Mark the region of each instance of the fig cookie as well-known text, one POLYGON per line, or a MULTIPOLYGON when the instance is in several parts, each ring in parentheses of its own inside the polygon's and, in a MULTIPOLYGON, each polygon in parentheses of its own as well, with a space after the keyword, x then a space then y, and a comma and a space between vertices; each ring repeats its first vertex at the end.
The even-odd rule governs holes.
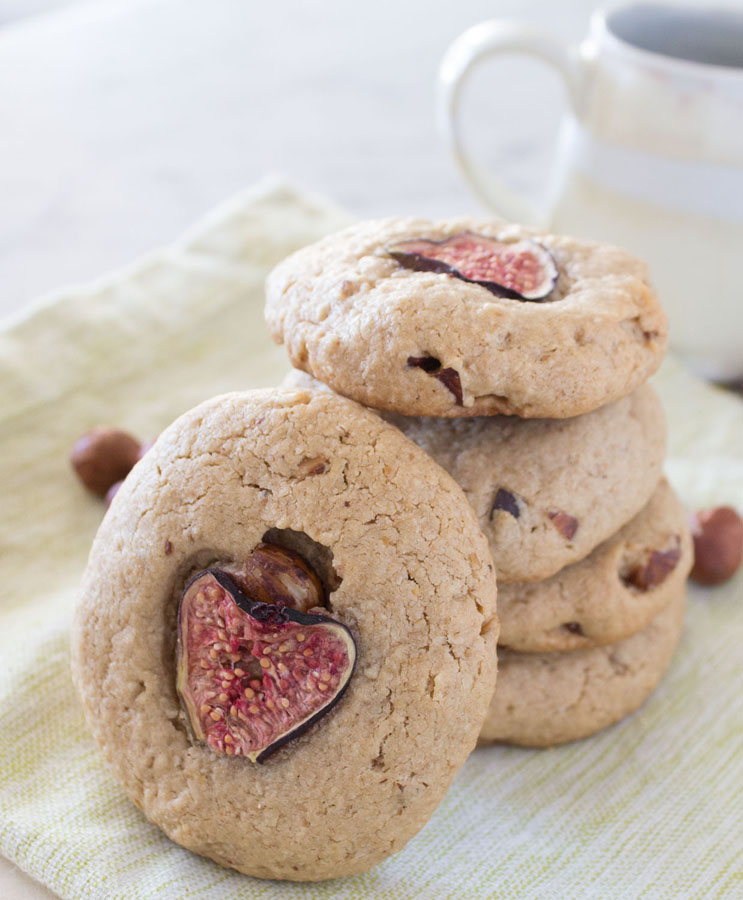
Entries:
POLYGON ((607 646, 564 653, 520 653, 508 650, 499 651, 498 684, 481 735, 479 744, 504 743, 535 747, 545 747, 587 737, 615 722, 637 709, 653 691, 670 662, 681 633, 684 614, 685 586, 681 585, 665 610, 658 614, 644 629, 624 640, 607 646))
MULTIPOLYGON (((397 426, 452 475, 465 492, 490 543, 499 583, 540 581, 583 558, 625 524, 649 501, 661 477, 666 440, 666 427, 662 406, 653 388, 644 384, 629 396, 586 415, 562 420, 525 420, 502 416, 449 419, 385 414, 386 419, 397 426)), ((295 369, 284 378, 284 386, 322 389, 324 385, 295 369)))
POLYGON ((475 743, 496 682, 495 576, 486 541, 459 486, 396 428, 350 401, 320 392, 265 390, 216 397, 175 421, 127 477, 102 523, 92 549, 73 630, 72 666, 89 727, 130 797, 173 841, 222 864, 264 879, 319 880, 364 871, 401 848, 426 823, 475 743))
POLYGON ((446 469, 463 488, 490 543, 499 583, 541 580, 584 557, 627 522, 648 502, 661 477, 667 431, 662 406, 653 388, 644 384, 629 396, 586 415, 562 420, 523 420, 502 416, 481 417, 465 420, 403 417, 396 414, 388 418, 446 469))
POLYGON ((685 509, 664 479, 647 505, 622 529, 599 546, 586 558, 540 582, 499 585, 500 645, 524 652, 562 652, 614 643, 640 631, 678 595, 689 573, 694 555, 685 509))
POLYGON ((266 319, 275 341, 285 343, 293 365, 317 377, 338 392, 371 407, 411 415, 458 417, 502 413, 531 418, 562 418, 580 415, 629 394, 658 368, 667 344, 666 318, 649 283, 645 264, 627 252, 609 245, 553 235, 518 226, 467 218, 436 222, 412 218, 391 218, 360 223, 290 255, 267 278, 266 319))

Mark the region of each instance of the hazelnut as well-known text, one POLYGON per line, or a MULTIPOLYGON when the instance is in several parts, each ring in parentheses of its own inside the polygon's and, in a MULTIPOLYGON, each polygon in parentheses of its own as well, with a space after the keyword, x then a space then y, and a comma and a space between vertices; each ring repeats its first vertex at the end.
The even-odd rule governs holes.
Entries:
POLYGON ((105 496, 115 483, 123 480, 139 458, 140 442, 122 430, 110 427, 100 426, 89 430, 77 440, 72 449, 70 459, 73 468, 86 488, 101 497, 105 496))
POLYGON ((690 577, 702 585, 715 585, 727 581, 738 569, 743 558, 743 521, 736 511, 730 507, 724 506, 697 512, 691 519, 691 529, 694 541, 694 564, 690 577))
POLYGON ((578 528, 579 524, 578 519, 561 510, 556 510, 546 513, 549 519, 560 534, 568 541, 572 540, 578 528))
POLYGON ((626 585, 634 587, 641 591, 651 590, 663 583, 677 565, 681 557, 680 540, 676 538, 679 544, 665 551, 657 550, 651 550, 643 562, 622 579, 626 585))
POLYGON ((244 593, 256 601, 271 604, 288 605, 294 609, 305 612, 325 605, 325 591, 316 573, 299 554, 286 548, 262 542, 231 575, 244 593))
POLYGON ((123 483, 123 479, 114 483, 105 494, 104 500, 106 508, 108 508, 121 487, 123 483))

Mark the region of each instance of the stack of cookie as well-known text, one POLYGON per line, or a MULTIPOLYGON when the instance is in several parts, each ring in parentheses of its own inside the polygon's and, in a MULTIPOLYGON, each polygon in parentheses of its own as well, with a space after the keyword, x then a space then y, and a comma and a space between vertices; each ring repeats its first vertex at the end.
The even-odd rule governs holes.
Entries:
MULTIPOLYGON (((501 627, 498 683, 480 741, 544 746, 584 737, 623 717, 642 703, 666 669, 682 628, 685 580, 693 557, 683 509, 662 475, 666 428, 659 400, 646 381, 658 367, 666 348, 666 322, 642 262, 618 248, 486 221, 390 219, 359 224, 292 255, 274 270, 267 281, 267 319, 273 338, 286 344, 292 364, 327 387, 381 412, 449 472, 464 490, 489 541, 498 579, 501 627)), ((308 386, 308 376, 295 373, 288 382, 308 386)))
POLYGON ((364 871, 400 849, 428 820, 478 740, 544 745, 585 736, 638 707, 663 672, 679 634, 691 545, 681 509, 660 473, 665 439, 662 412, 647 381, 665 348, 665 321, 640 263, 618 249, 488 223, 394 220, 360 225, 306 249, 282 263, 268 279, 268 325, 316 389, 247 391, 210 399, 172 423, 126 477, 98 531, 84 576, 72 637, 72 670, 90 728, 130 798, 175 842, 222 864, 261 878, 320 880, 364 871), (496 572, 500 581, 501 651, 497 653, 496 572))

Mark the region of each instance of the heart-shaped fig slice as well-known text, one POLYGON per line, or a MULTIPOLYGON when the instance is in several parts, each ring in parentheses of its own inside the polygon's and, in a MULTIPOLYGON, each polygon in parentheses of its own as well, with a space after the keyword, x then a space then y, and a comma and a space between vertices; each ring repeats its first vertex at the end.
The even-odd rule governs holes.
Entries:
POLYGON ((543 301, 554 289, 558 276, 558 269, 550 252, 543 245, 531 240, 503 241, 466 231, 439 241, 423 238, 404 241, 388 247, 387 252, 403 266, 416 271, 430 271, 446 273, 465 281, 478 284, 499 297, 531 301, 543 301))
POLYGON ((199 573, 189 582, 181 598, 178 615, 177 688, 195 738, 219 753, 245 757, 259 763, 287 742, 301 734, 338 702, 348 686, 356 661, 356 644, 348 628, 330 617, 249 599, 229 573, 216 568, 199 573))

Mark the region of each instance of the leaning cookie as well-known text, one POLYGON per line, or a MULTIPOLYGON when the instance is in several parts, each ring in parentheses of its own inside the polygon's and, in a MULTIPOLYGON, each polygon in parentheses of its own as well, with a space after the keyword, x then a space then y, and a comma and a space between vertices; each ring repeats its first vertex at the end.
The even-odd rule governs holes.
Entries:
MULTIPOLYGON (((644 384, 629 396, 583 416, 560 420, 523 420, 515 417, 497 416, 456 419, 402 416, 390 413, 384 415, 452 475, 465 492, 490 543, 499 583, 540 581, 583 558, 625 524, 648 502, 660 479, 665 452, 666 428, 662 406, 653 388, 644 384)), ((306 374, 294 369, 282 383, 287 386, 330 390, 306 374)))
POLYGON ((587 557, 541 582, 499 585, 498 609, 501 627, 500 644, 524 652, 562 652, 598 646, 619 641, 641 630, 677 596, 687 578, 693 562, 693 546, 684 509, 668 483, 663 480, 646 506, 621 530, 598 547, 587 557))
POLYGON ((565 653, 532 654, 500 650, 498 682, 480 738, 479 744, 504 743, 535 747, 546 747, 586 737, 621 719, 639 707, 654 689, 669 664, 681 632, 684 614, 685 589, 682 585, 666 609, 658 615, 640 632, 620 642, 602 647, 565 653))
POLYGON ((464 496, 452 479, 399 431, 350 401, 317 392, 255 391, 218 397, 185 414, 164 432, 119 491, 96 537, 83 583, 73 636, 73 672, 90 728, 130 797, 174 841, 222 864, 265 879, 318 880, 363 871, 401 848, 427 821, 475 743, 494 688, 496 664, 495 580, 487 543, 464 496))
POLYGON ((627 395, 658 368, 668 339, 665 316, 650 285, 645 265, 631 254, 615 247, 480 219, 460 219, 436 222, 411 218, 393 218, 360 223, 293 254, 274 269, 267 279, 266 319, 274 340, 285 344, 293 365, 310 373, 339 392, 372 407, 412 415, 456 417, 500 413, 531 417, 563 418, 582 414, 627 395))

